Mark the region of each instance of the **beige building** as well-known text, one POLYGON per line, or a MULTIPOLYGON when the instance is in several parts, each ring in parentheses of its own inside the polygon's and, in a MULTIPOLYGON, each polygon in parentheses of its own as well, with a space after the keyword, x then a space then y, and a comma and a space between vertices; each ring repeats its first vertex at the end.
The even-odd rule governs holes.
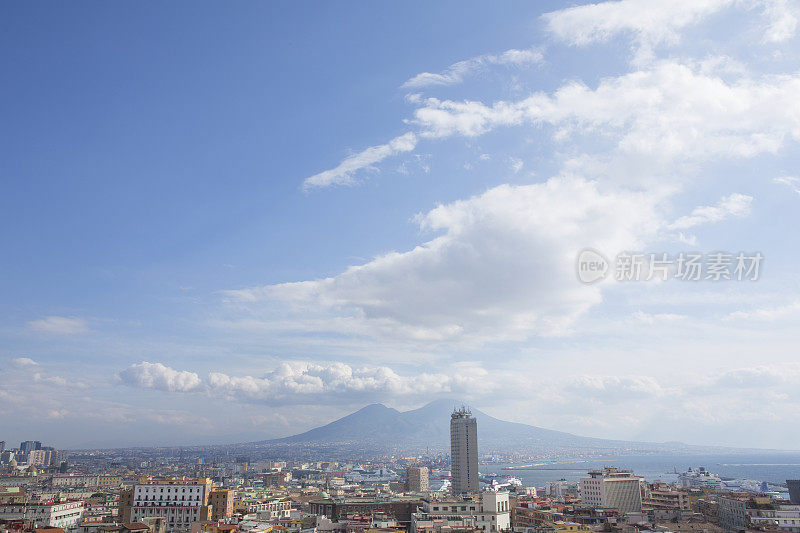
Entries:
POLYGON ((99 475, 95 474, 60 474, 52 476, 52 483, 54 487, 69 487, 73 488, 80 487, 95 487, 99 485, 99 475))
POLYGON ((226 517, 230 517, 233 513, 234 505, 234 491, 223 489, 212 490, 209 497, 209 503, 212 508, 211 514, 212 520, 217 521, 226 517))
POLYGON ((407 468, 406 473, 407 477, 406 482, 406 490, 410 492, 427 492, 429 489, 429 471, 427 467, 412 466, 407 468))
POLYGON ((5 503, 25 503, 30 497, 25 487, 0 487, 0 504, 5 503))
POLYGON ((691 508, 688 492, 675 490, 651 490, 648 496, 643 503, 644 507, 649 507, 655 509, 671 509, 690 510, 691 508))
POLYGON ((33 450, 29 452, 27 464, 33 466, 49 466, 52 460, 53 452, 52 450, 44 450, 41 449, 37 450, 33 450))
POLYGON ((122 476, 116 475, 101 475, 97 477, 97 485, 102 488, 117 488, 121 486, 123 481, 122 476))
POLYGON ((251 514, 256 513, 260 519, 277 519, 286 518, 290 515, 292 507, 292 502, 291 498, 285 497, 277 497, 264 500, 258 499, 247 499, 236 501, 233 506, 234 510, 242 512, 244 514, 251 514))

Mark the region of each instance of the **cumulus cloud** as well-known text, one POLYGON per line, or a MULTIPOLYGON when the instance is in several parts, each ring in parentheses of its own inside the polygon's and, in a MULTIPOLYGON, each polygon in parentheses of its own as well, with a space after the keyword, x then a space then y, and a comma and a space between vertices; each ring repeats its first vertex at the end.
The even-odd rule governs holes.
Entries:
POLYGON ((355 183, 353 174, 359 170, 375 168, 374 165, 393 155, 413 150, 418 142, 414 133, 409 132, 395 138, 385 144, 370 147, 363 151, 346 158, 335 168, 318 173, 306 179, 303 183, 303 189, 307 191, 318 188, 322 188, 339 185, 351 185, 355 183))
MULTIPOLYGON (((416 218, 422 230, 440 234, 409 251, 389 253, 325 279, 278 284, 227 291, 226 297, 250 309, 255 316, 266 310, 282 309, 281 314, 296 311, 297 319, 303 322, 322 313, 361 325, 363 332, 373 335, 432 341, 458 340, 482 342, 488 340, 519 339, 534 335, 557 335, 565 333, 574 320, 601 299, 599 288, 582 285, 575 280, 574 261, 582 245, 611 250, 633 249, 655 232, 660 223, 653 195, 620 191, 601 191, 594 183, 571 177, 556 177, 543 184, 496 187, 470 199, 442 205, 416 218)), ((339 328, 342 321, 331 321, 327 327, 339 328)))
POLYGON ((633 46, 633 64, 641 66, 653 60, 657 48, 679 44, 682 31, 730 7, 741 7, 747 11, 758 10, 761 16, 762 43, 782 43, 794 37, 797 31, 800 8, 796 0, 752 0, 748 1, 726 0, 674 0, 667 2, 650 2, 646 0, 617 0, 577 6, 545 14, 542 17, 550 34, 558 40, 574 46, 583 46, 599 42, 604 42, 620 35, 629 37, 633 46))
POLYGON ((664 61, 650 69, 604 79, 593 89, 580 82, 572 82, 560 88, 551 96, 540 92, 519 101, 499 101, 490 106, 474 101, 459 102, 430 98, 414 112, 414 123, 419 126, 423 137, 440 138, 458 135, 468 137, 482 135, 500 126, 549 124, 557 127, 557 139, 564 140, 578 134, 600 134, 615 140, 620 151, 664 158, 703 159, 718 157, 750 157, 763 153, 774 153, 789 139, 800 140, 800 105, 793 96, 800 90, 800 76, 779 76, 753 80, 745 77, 731 83, 674 61, 664 61))
POLYGON ((412 395, 430 396, 441 393, 464 392, 486 380, 487 372, 482 368, 461 366, 460 371, 451 374, 423 373, 411 376, 402 376, 387 366, 355 367, 342 363, 321 364, 305 362, 284 362, 277 369, 261 377, 246 376, 238 377, 216 372, 210 374, 208 378, 209 392, 262 401, 311 401, 316 398, 345 398, 349 401, 359 397, 390 397, 412 395))
POLYGON ((14 366, 22 368, 39 366, 39 363, 29 358, 25 357, 21 357, 19 358, 15 358, 10 361, 14 366))
POLYGON ((480 388, 486 392, 496 389, 497 381, 488 377, 488 372, 479 365, 460 363, 454 365, 456 371, 447 374, 423 372, 404 377, 388 366, 369 366, 355 367, 341 362, 321 363, 291 361, 280 363, 276 369, 259 376, 237 376, 219 372, 210 372, 206 380, 201 380, 195 372, 178 371, 159 363, 144 362, 133 365, 119 374, 124 383, 136 387, 162 390, 166 392, 190 392, 205 391, 208 395, 220 396, 233 400, 296 404, 343 400, 349 402, 359 399, 364 399, 422 395, 430 396, 442 393, 454 393, 465 394, 480 388))
POLYGON ((201 385, 201 381, 197 373, 186 371, 179 371, 159 363, 152 363, 144 361, 128 367, 117 375, 123 383, 129 386, 173 392, 187 392, 199 389, 201 385))
POLYGON ((573 377, 564 387, 569 393, 574 394, 582 398, 592 398, 602 401, 610 402, 625 401, 634 398, 654 397, 666 395, 669 391, 661 386, 657 380, 650 376, 635 375, 621 376, 581 375, 573 377))
POLYGON ((408 89, 416 89, 438 85, 454 85, 462 82, 464 78, 491 65, 528 66, 539 63, 543 60, 542 52, 535 50, 525 50, 511 49, 499 54, 485 54, 452 64, 446 69, 439 73, 425 72, 418 74, 405 82, 402 87, 408 89))
POLYGON ((669 225, 669 229, 688 229, 702 224, 719 222, 731 217, 741 218, 750 214, 751 210, 752 196, 735 193, 721 199, 715 206, 701 206, 694 209, 691 214, 680 218, 669 225))
POLYGON ((550 33, 559 40, 578 46, 582 46, 592 43, 606 41, 620 34, 630 34, 635 45, 635 63, 642 64, 653 58, 656 46, 676 44, 680 39, 680 31, 685 27, 696 24, 712 14, 734 4, 734 0, 674 0, 667 2, 651 2, 647 0, 618 0, 573 7, 549 13, 542 16, 550 33))
POLYGON ((790 140, 800 140, 800 105, 795 96, 800 90, 800 74, 753 78, 742 75, 730 82, 700 64, 685 64, 671 59, 653 64, 650 68, 603 79, 594 89, 579 81, 568 82, 551 94, 539 92, 520 100, 500 100, 490 105, 479 101, 458 101, 433 98, 420 99, 411 119, 405 121, 419 130, 345 159, 339 166, 308 178, 304 185, 305 189, 355 183, 353 174, 396 154, 413 150, 420 139, 442 139, 457 136, 471 138, 484 135, 500 127, 550 125, 555 141, 562 142, 588 135, 614 142, 618 153, 653 158, 657 161, 695 161, 726 157, 751 157, 765 153, 775 153, 790 140))
POLYGON ((739 388, 757 388, 774 387, 784 385, 800 385, 800 363, 788 364, 762 365, 752 367, 740 368, 726 371, 717 378, 715 385, 727 389, 732 387, 739 388))
POLYGON ((67 335, 75 335, 85 333, 89 331, 88 325, 84 319, 75 317, 49 316, 44 318, 28 322, 27 324, 30 329, 37 332, 52 334, 67 335))

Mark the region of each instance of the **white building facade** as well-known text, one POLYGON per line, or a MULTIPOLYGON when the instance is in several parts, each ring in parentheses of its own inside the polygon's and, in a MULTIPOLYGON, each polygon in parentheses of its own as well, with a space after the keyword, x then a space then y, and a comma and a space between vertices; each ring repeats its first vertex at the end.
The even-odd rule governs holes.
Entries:
POLYGON ((29 520, 34 522, 36 526, 46 526, 67 529, 75 527, 80 523, 84 510, 83 501, 64 501, 62 502, 16 504, 0 504, 0 520, 29 520))
POLYGON ((160 481, 135 485, 133 493, 133 502, 131 508, 131 522, 137 522, 150 517, 164 517, 168 531, 189 531, 193 522, 211 520, 211 507, 207 504, 212 486, 210 480, 202 479, 182 481, 178 480, 160 481))
POLYGON ((508 492, 485 491, 473 497, 460 499, 456 498, 445 500, 426 499, 412 516, 412 533, 420 533, 432 531, 438 531, 443 528, 463 528, 470 527, 480 529, 486 533, 508 531, 511 527, 509 496, 508 492))
POLYGON ((800 533, 800 505, 774 504, 747 509, 748 520, 751 525, 755 527, 774 527, 795 533, 800 533))
POLYGON ((580 494, 582 503, 595 507, 616 509, 622 514, 642 511, 642 501, 641 488, 642 478, 634 475, 631 471, 619 470, 615 468, 606 468, 606 469, 589 471, 589 477, 580 479, 580 494))

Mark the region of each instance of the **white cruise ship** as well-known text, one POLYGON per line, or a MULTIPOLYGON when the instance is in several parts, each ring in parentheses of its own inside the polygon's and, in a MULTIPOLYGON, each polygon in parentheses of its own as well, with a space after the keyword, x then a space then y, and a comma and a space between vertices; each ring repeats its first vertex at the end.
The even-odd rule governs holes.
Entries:
POLYGON ((356 468, 344 475, 344 477, 348 482, 355 483, 382 483, 396 481, 400 478, 394 471, 385 468, 371 469, 356 468))
POLYGON ((722 481, 719 475, 707 471, 705 467, 692 468, 690 467, 687 471, 680 474, 678 478, 678 486, 682 488, 713 488, 718 489, 722 488, 722 481))

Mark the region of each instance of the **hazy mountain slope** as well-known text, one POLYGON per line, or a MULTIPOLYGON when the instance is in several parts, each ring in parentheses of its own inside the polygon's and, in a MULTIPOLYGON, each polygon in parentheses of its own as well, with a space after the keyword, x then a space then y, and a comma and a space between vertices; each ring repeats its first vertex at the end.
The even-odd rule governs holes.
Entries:
MULTIPOLYGON (((380 404, 369 405, 349 415, 323 426, 312 429, 303 433, 267 442, 282 443, 332 444, 357 443, 360 447, 369 446, 388 449, 397 448, 416 448, 447 449, 449 445, 449 428, 450 412, 462 403, 451 400, 437 400, 417 409, 401 412, 380 404)), ((493 450, 545 448, 621 448, 651 446, 645 443, 633 443, 584 437, 524 424, 504 421, 493 417, 473 408, 472 412, 477 420, 480 446, 483 451, 493 450)))

